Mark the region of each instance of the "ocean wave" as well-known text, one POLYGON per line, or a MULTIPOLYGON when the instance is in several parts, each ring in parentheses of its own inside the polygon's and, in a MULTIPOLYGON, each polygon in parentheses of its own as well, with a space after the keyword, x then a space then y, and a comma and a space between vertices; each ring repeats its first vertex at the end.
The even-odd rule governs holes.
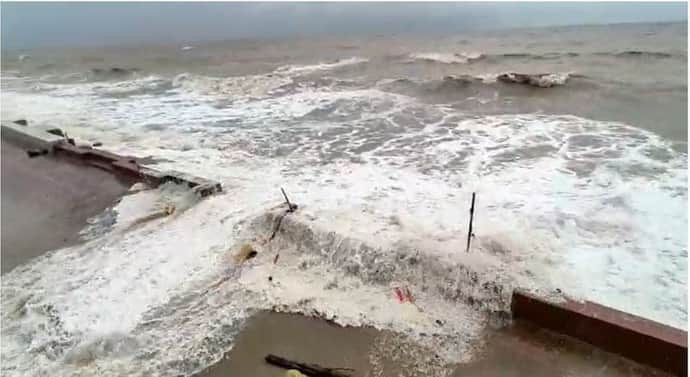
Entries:
POLYGON ((530 52, 514 52, 502 53, 484 54, 483 57, 490 61, 499 62, 503 60, 553 60, 565 58, 572 58, 592 56, 600 56, 620 58, 656 58, 660 59, 677 58, 682 58, 687 59, 687 54, 683 54, 667 52, 655 51, 628 50, 616 51, 596 52, 592 53, 568 51, 534 53, 530 52))
POLYGON ((513 53, 491 54, 487 55, 487 58, 492 60, 513 59, 522 59, 545 60, 558 59, 567 57, 571 58, 580 56, 580 53, 574 52, 545 52, 543 53, 513 53))
POLYGON ((467 52, 461 52, 459 53, 414 53, 407 56, 408 62, 419 61, 431 62, 447 64, 465 64, 476 61, 485 60, 492 62, 499 62, 505 60, 548 60, 564 58, 571 58, 580 56, 580 53, 574 52, 556 52, 534 53, 521 52, 507 53, 489 53, 467 52))
POLYGON ((94 81, 124 79, 130 78, 134 75, 141 71, 137 68, 128 68, 112 67, 107 69, 99 68, 94 68, 89 71, 87 76, 89 80, 94 81))
POLYGON ((547 88, 565 85, 570 77, 570 73, 556 73, 534 74, 526 74, 510 72, 500 74, 495 77, 495 80, 505 83, 526 85, 529 86, 541 88, 547 88))
POLYGON ((480 53, 470 52, 462 52, 460 53, 414 53, 409 55, 409 58, 414 61, 415 60, 447 64, 465 64, 471 61, 478 60, 484 56, 480 53))
MULTIPOLYGON (((680 57, 680 55, 664 52, 654 51, 632 50, 623 50, 625 51, 609 52, 600 52, 594 53, 594 55, 601 56, 605 56, 625 58, 658 58, 663 59, 676 57, 680 57)), ((683 56, 687 58, 687 54, 683 56)))
POLYGON ((446 76, 441 79, 425 80, 416 80, 405 78, 380 80, 376 85, 383 88, 410 90, 421 90, 427 92, 442 93, 447 92, 462 91, 474 88, 492 88, 498 85, 519 85, 529 87, 546 89, 549 88, 566 85, 572 78, 585 79, 585 76, 571 73, 564 73, 527 74, 521 73, 508 72, 504 73, 493 73, 474 76, 470 75, 452 75, 446 76))
POLYGON ((308 65, 288 65, 280 67, 275 70, 275 73, 286 74, 307 74, 315 72, 331 70, 348 66, 363 64, 369 61, 369 59, 360 57, 351 57, 344 59, 339 59, 335 61, 308 65))
POLYGON ((202 95, 208 95, 227 96, 251 98, 264 98, 280 90, 280 88, 293 82, 291 78, 286 76, 269 74, 263 75, 236 76, 230 77, 212 77, 188 73, 184 73, 176 76, 172 81, 172 87, 188 92, 196 93, 202 95))

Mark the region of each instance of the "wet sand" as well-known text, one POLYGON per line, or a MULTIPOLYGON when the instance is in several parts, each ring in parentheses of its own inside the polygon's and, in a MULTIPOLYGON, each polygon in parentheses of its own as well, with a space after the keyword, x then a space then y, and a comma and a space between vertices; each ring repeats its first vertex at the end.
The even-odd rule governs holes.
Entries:
POLYGON ((9 139, 3 132, 1 148, 1 223, 1 270, 3 274, 23 263, 48 251, 75 244, 79 241, 79 232, 86 224, 87 219, 98 214, 111 205, 126 192, 132 182, 120 179, 105 171, 81 164, 70 158, 52 155, 29 158, 25 150, 31 146, 9 139))
POLYGON ((263 360, 268 353, 306 363, 314 363, 327 367, 354 368, 353 377, 374 376, 408 376, 497 377, 529 376, 540 377, 571 376, 668 376, 662 372, 638 364, 600 350, 581 342, 540 329, 528 323, 517 321, 508 327, 496 330, 487 330, 484 339, 477 342, 477 353, 471 362, 458 365, 444 365, 429 351, 408 342, 396 334, 371 328, 344 328, 323 320, 292 314, 261 312, 250 319, 236 340, 234 348, 220 361, 197 376, 204 377, 234 376, 239 377, 273 377, 283 375, 285 370, 268 364, 263 360))

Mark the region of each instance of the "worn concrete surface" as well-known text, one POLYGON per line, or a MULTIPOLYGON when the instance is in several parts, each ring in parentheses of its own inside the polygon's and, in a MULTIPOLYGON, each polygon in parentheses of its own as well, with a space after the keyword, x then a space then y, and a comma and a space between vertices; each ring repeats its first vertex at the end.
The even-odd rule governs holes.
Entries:
POLYGON ((199 375, 206 377, 234 376, 239 377, 274 377, 283 375, 284 370, 265 363, 263 358, 269 353, 307 363, 314 363, 328 367, 344 367, 356 369, 352 377, 375 376, 392 376, 507 377, 610 376, 617 377, 640 376, 668 376, 661 372, 599 350, 587 344, 537 328, 527 323, 517 322, 506 328, 487 331, 485 339, 477 343, 477 353, 472 362, 458 365, 442 365, 426 350, 407 343, 394 334, 369 328, 343 328, 325 321, 292 314, 262 312, 251 319, 236 340, 234 348, 222 360, 199 375))
POLYGON ((50 155, 28 158, 26 151, 28 146, 9 139, 3 133, 1 148, 1 193, 0 197, 1 231, 1 270, 3 274, 32 258, 36 257, 47 251, 71 245, 79 241, 78 233, 86 224, 87 219, 100 213, 124 194, 132 181, 124 181, 100 169, 84 165, 72 159, 50 155))
POLYGON ((616 377, 635 376, 669 376, 661 371, 644 366, 615 355, 603 351, 588 344, 537 327, 526 322, 516 321, 509 327, 487 333, 486 344, 473 362, 457 366, 452 377, 515 377, 524 376, 541 377, 572 376, 612 376, 616 377))

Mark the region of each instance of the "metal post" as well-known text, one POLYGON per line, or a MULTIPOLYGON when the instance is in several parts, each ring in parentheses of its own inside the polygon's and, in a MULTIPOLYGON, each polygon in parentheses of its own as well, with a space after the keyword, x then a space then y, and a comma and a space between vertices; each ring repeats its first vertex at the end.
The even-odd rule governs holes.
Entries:
POLYGON ((288 198, 283 188, 281 186, 281 191, 283 195, 288 206, 288 212, 293 212, 297 207, 297 205, 291 203, 288 198))
POLYGON ((467 245, 466 252, 469 252, 470 247, 471 239, 473 235, 472 230, 473 222, 473 218, 475 202, 475 194, 473 191, 472 196, 472 198, 470 212, 470 216, 468 233, 467 238, 467 245))

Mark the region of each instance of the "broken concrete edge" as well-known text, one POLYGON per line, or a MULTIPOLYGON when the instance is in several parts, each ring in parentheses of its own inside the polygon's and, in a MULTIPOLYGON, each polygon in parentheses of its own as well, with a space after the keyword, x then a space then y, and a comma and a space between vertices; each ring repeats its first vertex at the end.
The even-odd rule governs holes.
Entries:
POLYGON ((64 138, 48 132, 49 129, 21 127, 8 122, 3 122, 1 128, 3 137, 20 145, 28 147, 47 149, 53 153, 67 155, 93 166, 118 174, 124 175, 144 182, 153 187, 169 182, 186 185, 202 197, 222 192, 222 185, 218 182, 175 171, 167 171, 163 172, 139 165, 135 157, 123 156, 104 150, 72 145, 67 142, 64 138))
POLYGON ((595 346, 603 350, 623 356, 637 362, 654 367, 679 376, 687 376, 688 370, 687 332, 682 330, 591 302, 566 299, 561 302, 550 301, 517 289, 512 295, 511 311, 514 319, 526 320, 546 329, 572 337, 595 346))
POLYGON ((57 136, 45 133, 41 130, 24 126, 20 127, 12 123, 7 123, 3 122, 1 128, 2 136, 7 138, 23 147, 32 148, 47 149, 52 150, 54 144, 63 139, 57 136))

